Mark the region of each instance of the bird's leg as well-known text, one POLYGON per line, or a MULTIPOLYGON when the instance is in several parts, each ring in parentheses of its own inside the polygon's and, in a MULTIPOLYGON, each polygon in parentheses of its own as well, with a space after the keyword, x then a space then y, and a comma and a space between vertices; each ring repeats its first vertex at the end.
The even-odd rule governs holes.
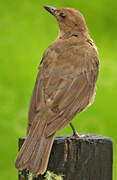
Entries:
MULTIPOLYGON (((73 131, 73 137, 72 135, 71 139, 74 138, 86 138, 90 137, 90 133, 89 135, 87 134, 81 134, 83 135, 79 134, 78 133, 74 127, 72 123, 69 123, 73 131)), ((70 138, 69 137, 69 139, 70 139, 70 138)))
POLYGON ((74 127, 72 123, 70 123, 70 125, 73 131, 73 137, 80 138, 80 136, 74 127))

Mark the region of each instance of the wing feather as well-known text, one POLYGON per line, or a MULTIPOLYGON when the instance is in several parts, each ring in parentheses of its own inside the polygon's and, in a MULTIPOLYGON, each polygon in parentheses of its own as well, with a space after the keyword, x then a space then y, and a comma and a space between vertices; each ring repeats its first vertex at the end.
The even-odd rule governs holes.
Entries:
MULTIPOLYGON (((55 56, 54 58, 56 59, 49 59, 49 56, 46 57, 40 67, 40 74, 38 78, 39 79, 37 82, 36 89, 33 96, 37 98, 35 99, 36 105, 36 109, 40 109, 41 112, 43 108, 47 108, 47 110, 50 114, 47 117, 46 122, 47 120, 46 134, 47 136, 51 136, 52 134, 66 126, 74 117, 76 114, 84 110, 88 105, 94 93, 96 81, 97 81, 98 73, 99 69, 98 65, 98 57, 96 53, 94 53, 94 57, 87 54, 83 55, 85 54, 80 55, 78 59, 77 58, 77 52, 76 50, 74 56, 71 56, 70 51, 69 54, 69 59, 66 58, 64 52, 63 61, 58 60, 55 56), (83 65, 84 62, 84 67, 83 65)), ((73 50, 72 48, 71 51, 73 50)))

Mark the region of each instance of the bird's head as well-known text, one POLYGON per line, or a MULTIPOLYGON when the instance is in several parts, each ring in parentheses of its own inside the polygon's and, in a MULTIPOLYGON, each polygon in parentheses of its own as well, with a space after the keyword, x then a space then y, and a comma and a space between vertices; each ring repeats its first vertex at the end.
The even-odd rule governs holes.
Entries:
POLYGON ((56 19, 59 25, 60 30, 60 34, 61 38, 63 35, 64 37, 67 36, 71 36, 78 37, 80 34, 87 33, 87 28, 84 17, 83 16, 80 12, 72 8, 55 8, 48 6, 44 6, 44 8, 48 11, 54 16, 55 16, 56 19))

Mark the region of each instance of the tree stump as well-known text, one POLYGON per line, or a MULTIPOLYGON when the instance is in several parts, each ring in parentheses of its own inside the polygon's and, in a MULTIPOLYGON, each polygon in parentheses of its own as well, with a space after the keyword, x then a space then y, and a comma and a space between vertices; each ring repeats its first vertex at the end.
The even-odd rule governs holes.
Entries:
MULTIPOLYGON (((113 144, 111 139, 110 138, 96 135, 89 134, 85 134, 85 137, 79 138, 71 138, 72 136, 71 135, 57 136, 55 138, 51 153, 47 170, 48 170, 57 174, 62 174, 64 180, 112 180, 113 157, 113 144)), ((26 180, 30 179, 29 176, 29 172, 26 170, 22 170, 24 171, 19 171, 19 180, 26 180)), ((31 180, 45 180, 44 176, 40 176, 35 177, 31 177, 31 180)), ((20 149, 25 140, 25 138, 20 138, 19 141, 19 149, 20 149)))

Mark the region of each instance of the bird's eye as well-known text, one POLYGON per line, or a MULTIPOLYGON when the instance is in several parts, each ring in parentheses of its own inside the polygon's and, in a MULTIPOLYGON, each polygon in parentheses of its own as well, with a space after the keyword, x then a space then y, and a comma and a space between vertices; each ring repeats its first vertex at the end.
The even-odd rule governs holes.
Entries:
POLYGON ((78 35, 76 34, 72 34, 73 37, 78 37, 78 35))
POLYGON ((60 13, 60 16, 63 18, 67 17, 66 16, 66 14, 62 13, 60 13))

